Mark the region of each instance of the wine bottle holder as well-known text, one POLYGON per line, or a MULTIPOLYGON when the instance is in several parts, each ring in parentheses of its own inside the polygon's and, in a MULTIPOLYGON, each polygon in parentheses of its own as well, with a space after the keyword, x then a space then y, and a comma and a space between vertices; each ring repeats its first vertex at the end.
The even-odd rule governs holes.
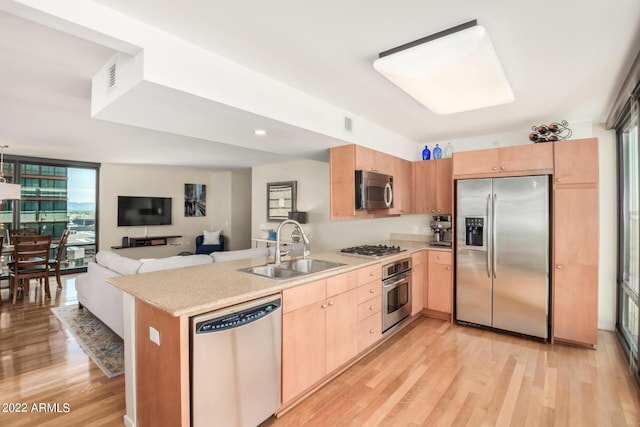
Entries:
POLYGON ((572 134, 572 130, 568 128, 568 122, 564 120, 560 122, 554 122, 548 125, 544 125, 532 126, 532 131, 529 135, 529 140, 535 143, 559 141, 569 139, 572 134))

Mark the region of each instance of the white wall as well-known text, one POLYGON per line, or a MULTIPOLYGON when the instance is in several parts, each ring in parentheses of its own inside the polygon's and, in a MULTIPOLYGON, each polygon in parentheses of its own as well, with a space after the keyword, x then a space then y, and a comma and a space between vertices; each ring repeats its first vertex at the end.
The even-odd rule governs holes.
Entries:
MULTIPOLYGON (((382 240, 388 240, 390 233, 412 233, 413 225, 418 226, 420 231, 424 227, 428 227, 430 215, 408 215, 399 217, 375 219, 331 221, 329 207, 329 163, 307 160, 299 160, 283 163, 254 167, 252 173, 252 221, 251 230, 252 238, 260 237, 260 224, 268 224, 275 230, 280 223, 267 223, 266 218, 266 186, 267 182, 297 181, 297 210, 308 212, 308 223, 304 225, 305 231, 311 234, 311 248, 312 252, 338 249, 358 244, 371 243, 382 240)), ((287 226, 285 234, 294 230, 287 226)))
POLYGON ((617 162, 616 139, 615 131, 607 131, 602 124, 594 125, 594 136, 599 138, 599 211, 600 233, 599 296, 599 306, 598 325, 600 329, 614 330, 616 321, 617 251, 617 162))
POLYGON ((251 173, 233 172, 231 182, 231 198, 230 202, 232 215, 230 221, 230 241, 228 250, 232 250, 243 249, 251 247, 251 211, 252 177, 251 173))
MULTIPOLYGON (((170 197, 173 199, 172 208, 172 226, 148 226, 148 236, 161 235, 181 235, 181 238, 170 240, 171 245, 142 248, 131 248, 118 250, 119 254, 133 258, 155 258, 176 255, 183 251, 195 252, 195 236, 205 230, 222 229, 224 234, 229 236, 229 240, 234 240, 248 248, 249 238, 240 234, 234 239, 231 226, 232 210, 232 173, 222 174, 188 168, 177 167, 110 164, 104 163, 100 168, 99 219, 99 250, 104 250, 121 244, 123 236, 138 237, 145 235, 145 227, 117 227, 117 195, 170 197), (206 184, 206 217, 184 217, 184 187, 185 183, 206 184)), ((250 190, 249 179, 245 177, 245 190, 236 186, 236 196, 249 199, 248 190, 250 190)), ((248 219, 239 219, 240 223, 248 223, 248 219)), ((249 218, 249 211, 245 208, 245 217, 249 218)), ((237 218, 243 218, 240 213, 237 218)))

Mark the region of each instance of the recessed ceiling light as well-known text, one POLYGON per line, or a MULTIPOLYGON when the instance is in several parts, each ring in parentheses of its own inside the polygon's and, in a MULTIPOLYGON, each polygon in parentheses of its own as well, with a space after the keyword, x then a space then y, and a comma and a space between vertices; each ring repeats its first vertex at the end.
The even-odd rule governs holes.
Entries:
POLYGON ((258 129, 254 130, 254 135, 261 136, 267 135, 266 134, 266 130, 262 129, 258 129))

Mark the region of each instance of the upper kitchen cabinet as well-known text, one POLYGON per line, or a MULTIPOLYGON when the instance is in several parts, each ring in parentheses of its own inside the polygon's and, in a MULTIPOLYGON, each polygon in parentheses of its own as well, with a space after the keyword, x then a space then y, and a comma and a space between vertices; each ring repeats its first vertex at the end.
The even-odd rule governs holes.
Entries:
POLYGON ((415 213, 439 214, 452 214, 452 179, 453 163, 451 158, 414 162, 414 195, 415 213))
POLYGON ((345 145, 347 146, 334 147, 330 149, 330 214, 332 220, 339 219, 343 219, 356 218, 355 199, 355 179, 356 161, 355 163, 356 152, 355 145, 345 145))
POLYGON ((394 207, 390 209, 390 213, 399 214, 410 214, 415 212, 414 193, 414 186, 413 163, 407 160, 398 158, 394 158, 394 163, 395 165, 393 174, 394 178, 393 196, 394 198, 393 202, 394 207))
POLYGON ((494 176, 511 176, 524 175, 532 173, 539 174, 552 174, 554 165, 553 154, 553 145, 548 143, 540 143, 481 150, 457 152, 453 154, 453 174, 455 178, 487 177, 494 176))
POLYGON ((370 218, 389 215, 398 215, 404 213, 413 213, 413 174, 411 163, 393 156, 364 147, 353 144, 330 148, 330 211, 332 220, 343 219, 353 219, 370 218), (376 172, 381 174, 393 176, 393 208, 376 210, 355 210, 355 170, 376 172))
POLYGON ((355 170, 364 170, 393 176, 395 168, 395 157, 369 148, 357 145, 354 145, 355 149, 355 170))
POLYGON ((559 184, 597 184, 598 180, 598 142, 597 138, 589 138, 587 139, 580 139, 554 142, 554 183, 559 184))

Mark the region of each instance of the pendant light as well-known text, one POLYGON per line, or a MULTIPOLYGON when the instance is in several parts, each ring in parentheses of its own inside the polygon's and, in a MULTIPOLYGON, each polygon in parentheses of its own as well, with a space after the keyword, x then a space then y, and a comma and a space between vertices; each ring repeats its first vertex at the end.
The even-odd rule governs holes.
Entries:
POLYGON ((7 183, 4 174, 4 150, 10 146, 6 145, 0 145, 0 200, 8 200, 15 199, 19 200, 21 197, 21 184, 15 184, 7 183))

